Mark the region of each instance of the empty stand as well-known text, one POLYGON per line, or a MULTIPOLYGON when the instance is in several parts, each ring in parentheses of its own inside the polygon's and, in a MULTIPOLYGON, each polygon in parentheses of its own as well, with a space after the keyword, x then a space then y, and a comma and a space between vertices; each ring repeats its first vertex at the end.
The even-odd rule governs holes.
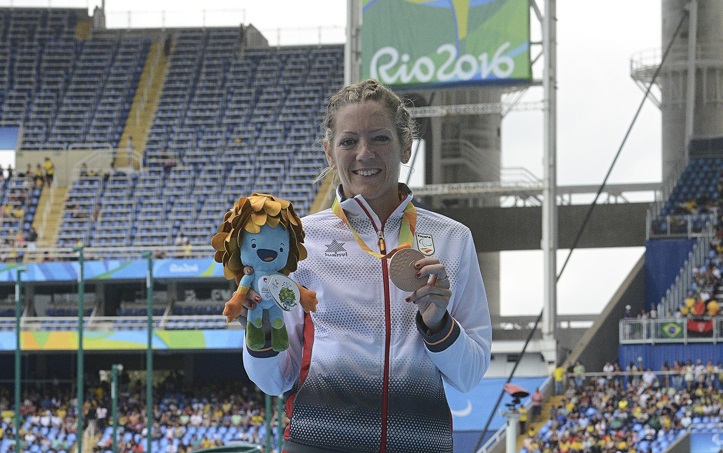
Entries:
MULTIPOLYGON (((80 178, 73 181, 66 200, 64 218, 55 244, 68 247, 79 242, 92 246, 131 246, 170 245, 180 233, 194 245, 206 244, 221 218, 237 197, 256 191, 271 193, 291 200, 301 215, 307 214, 319 186, 312 181, 326 164, 319 141, 325 98, 343 83, 343 49, 341 45, 238 50, 238 29, 173 30, 175 45, 171 54, 166 78, 144 152, 144 167, 125 178, 80 178)), ((151 41, 105 31, 100 39, 75 40, 72 33, 82 13, 75 10, 14 10, 0 21, 0 35, 6 38, 0 48, 2 71, 7 83, 0 91, 0 118, 24 124, 23 149, 63 149, 78 143, 108 143, 117 148, 151 41)))

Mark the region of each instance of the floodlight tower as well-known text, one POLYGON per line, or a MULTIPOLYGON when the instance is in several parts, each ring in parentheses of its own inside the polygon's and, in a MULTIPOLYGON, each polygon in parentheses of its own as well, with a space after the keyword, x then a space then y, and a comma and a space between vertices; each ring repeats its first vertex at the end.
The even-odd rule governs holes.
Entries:
MULTIPOLYGON (((676 169, 680 170, 691 155, 703 155, 716 148, 720 149, 723 138, 723 40, 720 30, 720 24, 723 19, 723 4, 719 2, 695 0, 662 0, 662 23, 661 44, 663 49, 674 41, 656 81, 661 93, 661 100, 653 99, 660 108, 662 115, 662 169, 664 181, 676 176, 676 169), (676 37, 676 31, 682 19, 682 25, 676 37)), ((631 63, 632 76, 638 83, 649 83, 655 70, 661 61, 662 52, 636 54, 631 63)))

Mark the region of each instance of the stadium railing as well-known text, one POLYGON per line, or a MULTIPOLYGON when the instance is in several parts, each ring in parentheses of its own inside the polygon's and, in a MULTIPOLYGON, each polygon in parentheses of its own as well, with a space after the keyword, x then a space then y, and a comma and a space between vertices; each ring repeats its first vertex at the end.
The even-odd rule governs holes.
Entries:
MULTIPOLYGON (((169 315, 153 316, 152 323, 154 330, 206 330, 210 329, 217 330, 223 329, 238 330, 244 327, 238 322, 227 323, 225 318, 220 312, 216 315, 169 315)), ((147 316, 83 316, 83 330, 94 331, 141 330, 147 330, 147 316)), ((21 317, 21 330, 26 331, 74 331, 78 326, 78 316, 57 316, 49 317, 21 317)), ((0 331, 3 327, 15 328, 8 323, 0 323, 0 331)))
POLYGON ((708 317, 670 318, 646 319, 622 319, 619 324, 619 338, 620 344, 633 344, 680 343, 716 343, 723 340, 723 316, 708 317))
MULTIPOLYGON (((150 252, 157 258, 174 258, 178 259, 195 258, 207 258, 213 256, 213 250, 211 246, 209 236, 209 245, 163 246, 106 247, 84 247, 84 260, 125 259, 141 259, 144 253, 150 252)), ((78 261, 78 254, 72 247, 42 248, 38 247, 34 249, 26 248, 21 250, 24 254, 24 262, 65 261, 78 261)))

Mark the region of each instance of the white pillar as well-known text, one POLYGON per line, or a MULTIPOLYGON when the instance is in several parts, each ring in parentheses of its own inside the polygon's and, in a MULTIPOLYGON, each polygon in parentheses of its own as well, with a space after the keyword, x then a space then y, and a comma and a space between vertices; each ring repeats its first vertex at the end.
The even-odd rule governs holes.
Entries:
POLYGON ((517 453, 516 444, 517 446, 518 426, 518 420, 520 416, 519 412, 515 409, 503 413, 502 415, 506 416, 507 420, 506 439, 506 453, 517 453))
POLYGON ((556 256, 557 250, 557 220, 556 187, 556 94, 557 87, 556 68, 556 0, 546 0, 543 22, 544 69, 543 82, 545 100, 544 113, 544 151, 542 225, 542 240, 544 283, 543 316, 542 323, 543 345, 547 357, 556 355, 556 300, 557 266, 556 256))

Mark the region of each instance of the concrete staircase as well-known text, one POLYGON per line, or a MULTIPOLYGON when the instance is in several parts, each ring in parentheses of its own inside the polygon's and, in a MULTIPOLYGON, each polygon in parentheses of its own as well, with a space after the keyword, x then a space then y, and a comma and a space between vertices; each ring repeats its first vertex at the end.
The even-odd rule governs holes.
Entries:
POLYGON ((310 214, 315 213, 330 207, 334 197, 336 187, 333 187, 334 176, 330 172, 323 180, 320 185, 316 196, 310 208, 309 212, 310 214))
POLYGON ((92 23, 90 18, 84 18, 77 21, 74 33, 74 38, 78 40, 87 40, 90 36, 92 27, 92 23))
POLYGON ((152 43, 148 54, 128 116, 126 123, 119 142, 119 149, 115 162, 116 168, 129 167, 139 169, 150 129, 158 106, 165 79, 168 63, 168 58, 163 51, 163 40, 158 40, 152 43), (129 138, 131 144, 129 152, 129 138))
POLYGON ((522 449, 524 440, 527 436, 527 432, 530 430, 531 426, 537 434, 540 428, 549 420, 550 409, 558 407, 562 403, 563 397, 562 395, 555 396, 549 397, 545 402, 538 420, 532 421, 532 408, 530 407, 528 414, 528 420, 525 433, 518 433, 517 444, 517 452, 522 449))
POLYGON ((66 195, 68 189, 66 187, 43 188, 38 204, 38 207, 34 218, 33 225, 39 235, 37 244, 39 248, 49 248, 55 246, 58 234, 58 230, 61 223, 66 195))

